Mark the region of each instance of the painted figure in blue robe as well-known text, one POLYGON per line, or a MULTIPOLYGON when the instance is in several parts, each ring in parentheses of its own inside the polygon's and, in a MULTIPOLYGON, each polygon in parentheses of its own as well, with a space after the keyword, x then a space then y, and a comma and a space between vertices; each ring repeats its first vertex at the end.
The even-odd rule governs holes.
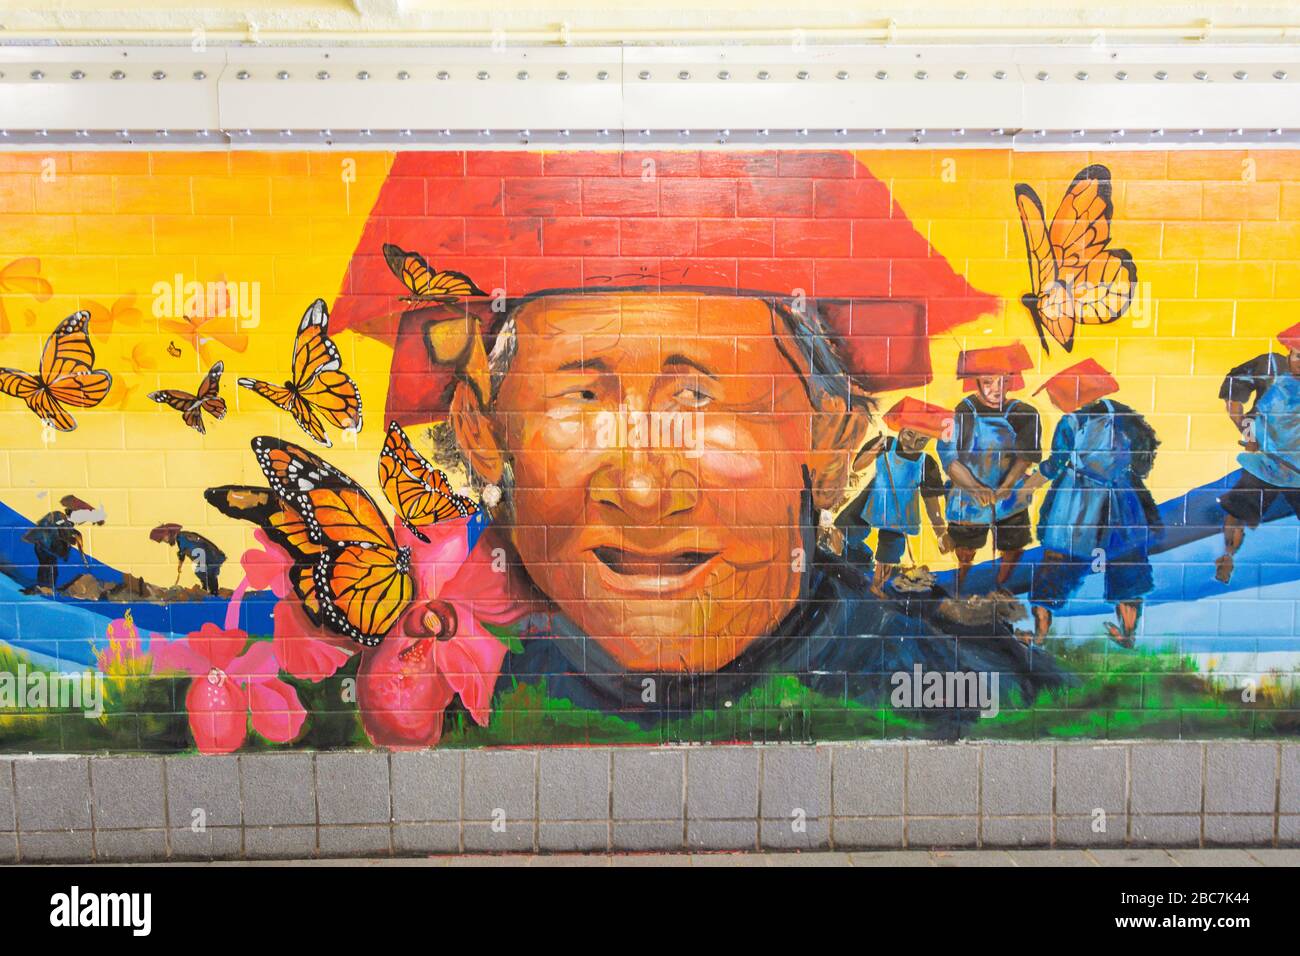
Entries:
POLYGON ((963 351, 958 358, 957 373, 970 393, 955 408, 950 436, 938 442, 937 451, 950 479, 946 513, 949 538, 958 559, 957 590, 959 595, 979 549, 988 541, 991 533, 999 562, 994 586, 1002 588, 1032 538, 1028 514, 1029 495, 1023 492, 1025 474, 1041 459, 1041 433, 1038 413, 1030 404, 1011 397, 1010 392, 1024 388, 1022 372, 1033 364, 1022 343, 1007 346, 963 351))
POLYGON ((938 461, 924 450, 931 439, 941 438, 953 418, 948 410, 908 396, 896 403, 884 416, 884 423, 897 434, 871 444, 855 461, 856 470, 875 463, 875 473, 862 492, 845 508, 835 523, 845 533, 848 557, 867 551, 865 540, 873 528, 877 532, 871 592, 885 598, 885 587, 910 549, 909 539, 920 534, 922 504, 943 553, 951 549, 943 513, 944 483, 938 461))
POLYGON ((1035 628, 1032 639, 1041 644, 1051 627, 1053 612, 1060 610, 1091 573, 1104 574, 1104 599, 1116 607, 1117 623, 1105 622, 1110 638, 1123 647, 1133 647, 1144 596, 1154 585, 1148 554, 1151 531, 1160 524, 1156 504, 1144 483, 1153 466, 1158 441, 1149 423, 1133 408, 1108 397, 1119 389, 1116 380, 1100 364, 1089 358, 1056 375, 1043 386, 1055 406, 1064 413, 1054 431, 1050 455, 1026 484, 1030 489, 1052 482, 1039 514, 1038 535, 1043 547, 1043 559, 1033 570, 1031 597, 1035 628))
POLYGON ((179 524, 170 523, 157 526, 150 533, 151 540, 171 545, 177 548, 177 571, 176 584, 179 584, 181 572, 187 559, 191 561, 196 578, 208 593, 215 596, 219 594, 219 575, 226 558, 225 553, 214 543, 203 535, 184 529, 179 524))
POLYGON ((1237 456, 1243 472, 1233 488, 1219 498, 1224 514, 1224 553, 1216 560, 1216 578, 1225 585, 1231 581, 1235 555, 1244 541, 1244 529, 1257 527, 1274 501, 1281 497, 1293 513, 1300 517, 1300 323, 1280 333, 1277 340, 1288 349, 1286 356, 1275 352, 1266 352, 1230 370, 1219 391, 1234 426, 1241 432, 1243 452, 1237 456))

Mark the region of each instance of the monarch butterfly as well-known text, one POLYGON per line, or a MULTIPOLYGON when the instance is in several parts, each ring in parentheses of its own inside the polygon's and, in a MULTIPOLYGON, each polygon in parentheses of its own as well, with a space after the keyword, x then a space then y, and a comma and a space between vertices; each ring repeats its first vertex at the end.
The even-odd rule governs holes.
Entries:
POLYGON ((482 296, 486 294, 465 274, 451 270, 434 271, 420 254, 406 251, 395 245, 386 243, 382 248, 384 257, 392 273, 403 282, 411 295, 403 297, 403 301, 417 301, 436 300, 460 296, 482 296))
POLYGON ((325 432, 322 417, 341 429, 361 430, 362 422, 360 395, 355 382, 341 369, 342 357, 326 331, 329 317, 325 302, 318 298, 308 308, 302 318, 296 335, 292 359, 292 378, 281 387, 249 378, 237 379, 240 386, 251 390, 291 414, 300 427, 318 443, 328 447, 332 444, 325 432))
POLYGON ((407 528, 421 540, 428 543, 430 539, 416 526, 474 514, 480 509, 472 499, 452 492, 445 473, 432 467, 412 446, 404 430, 396 421, 390 423, 378 465, 379 481, 386 497, 396 510, 407 528))
POLYGON ((98 405, 108 393, 113 378, 108 371, 91 368, 96 356, 87 331, 91 314, 80 310, 60 322, 47 340, 42 351, 39 370, 35 375, 9 368, 0 368, 0 393, 22 398, 31 410, 48 425, 62 431, 70 431, 76 428, 76 421, 63 406, 89 408, 98 405))
POLYGON ((205 434, 206 430, 202 415, 203 411, 207 411, 212 417, 219 420, 225 417, 227 406, 225 400, 219 397, 220 379, 224 369, 224 363, 219 361, 213 365, 199 386, 196 394, 173 389, 162 390, 149 393, 148 398, 160 404, 165 404, 174 409, 181 411, 183 421, 201 434, 205 434))
POLYGON ((1073 346, 1076 324, 1107 324, 1120 318, 1130 307, 1138 270, 1130 254, 1125 250, 1108 248, 1111 238, 1112 194, 1111 173, 1106 166, 1094 164, 1081 170, 1069 186, 1048 230, 1042 204, 1037 194, 1028 184, 1016 184, 1015 196, 1025 238, 1032 290, 1020 299, 1031 314, 1042 345, 1047 348, 1046 332, 1070 353, 1073 346))
POLYGON ((259 464, 270 485, 269 489, 235 486, 208 489, 204 497, 226 515, 253 521, 263 527, 271 538, 287 550, 296 563, 289 578, 310 619, 366 647, 378 646, 413 598, 415 586, 410 573, 410 549, 397 546, 387 520, 371 498, 355 481, 306 449, 273 437, 259 436, 251 443, 259 464))

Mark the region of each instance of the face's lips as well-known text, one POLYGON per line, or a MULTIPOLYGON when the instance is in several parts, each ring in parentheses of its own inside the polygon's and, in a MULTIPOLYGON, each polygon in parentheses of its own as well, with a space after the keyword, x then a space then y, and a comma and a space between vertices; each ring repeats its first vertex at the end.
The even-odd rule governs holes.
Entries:
POLYGON ((682 550, 651 554, 610 546, 599 546, 591 549, 601 581, 611 590, 661 595, 687 589, 703 579, 720 554, 716 551, 682 550))

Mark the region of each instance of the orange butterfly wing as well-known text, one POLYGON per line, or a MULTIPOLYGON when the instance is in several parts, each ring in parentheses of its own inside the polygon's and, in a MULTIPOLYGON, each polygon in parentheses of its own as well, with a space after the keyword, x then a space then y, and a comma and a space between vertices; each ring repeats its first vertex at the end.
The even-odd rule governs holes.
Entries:
POLYGON ((414 533, 428 541, 417 526, 474 514, 478 511, 478 505, 469 498, 453 492, 444 473, 434 468, 412 447, 404 430, 394 421, 389 427, 387 438, 379 460, 379 478, 386 497, 414 533))
POLYGON ((274 492, 303 517, 309 539, 322 548, 312 576, 323 622, 330 628, 366 646, 377 646, 402 614, 414 594, 414 583, 409 572, 409 549, 398 547, 385 517, 366 492, 349 477, 299 445, 264 436, 252 440, 256 457, 274 492))
POLYGON ((257 524, 295 560, 289 578, 310 620, 315 624, 320 625, 320 606, 316 596, 314 578, 315 568, 323 548, 310 539, 305 521, 297 512, 269 489, 250 486, 222 486, 205 490, 205 499, 225 515, 257 524))
POLYGON ((408 252, 393 244, 384 244, 382 251, 389 268, 403 283, 414 298, 432 298, 462 296, 481 296, 486 294, 465 274, 452 270, 434 271, 420 253, 408 252))
POLYGON ((87 408, 97 405, 105 398, 112 385, 112 377, 107 371, 92 369, 95 353, 88 334, 89 313, 81 310, 59 323, 46 342, 42 351, 39 374, 33 376, 14 369, 0 369, 0 391, 22 398, 33 412, 46 423, 62 431, 72 431, 77 423, 63 406, 68 405, 87 408))

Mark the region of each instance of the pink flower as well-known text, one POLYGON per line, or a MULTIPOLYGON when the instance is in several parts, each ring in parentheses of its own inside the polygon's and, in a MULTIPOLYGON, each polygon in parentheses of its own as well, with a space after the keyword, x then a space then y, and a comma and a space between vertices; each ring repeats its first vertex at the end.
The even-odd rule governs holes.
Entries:
POLYGON ((426 746, 436 743, 441 734, 443 712, 456 694, 477 723, 484 726, 490 720, 492 695, 508 648, 484 626, 503 627, 523 617, 527 610, 509 597, 508 576, 494 569, 487 549, 468 550, 467 520, 458 520, 423 528, 432 540, 425 544, 400 525, 396 532, 398 543, 411 548, 411 564, 416 583, 416 597, 396 628, 376 650, 363 650, 357 691, 364 725, 373 743, 395 746, 426 746))
MULTIPOLYGON (((107 648, 94 647, 98 670, 107 675, 119 676, 148 673, 150 665, 150 655, 144 648, 129 608, 123 617, 110 622, 106 630, 107 648)), ((151 633, 151 642, 161 639, 157 633, 151 633)))
MULTIPOLYGON (((318 682, 333 675, 353 654, 353 644, 312 623, 292 589, 289 575, 296 563, 286 550, 271 540, 262 528, 256 528, 253 535, 261 547, 245 551, 240 561, 246 576, 236 593, 240 601, 246 589, 269 590, 279 598, 274 610, 273 645, 276 657, 283 669, 296 678, 318 682)), ((236 600, 232 598, 233 616, 228 615, 227 626, 234 626, 238 621, 236 600)))
POLYGON ((249 588, 256 590, 270 590, 279 598, 285 598, 291 591, 289 574, 294 565, 293 558, 281 547, 272 541, 261 527, 254 529, 254 538, 262 547, 246 550, 241 558, 241 562, 249 588))
POLYGON ((254 730, 274 743, 288 743, 297 737, 307 716, 294 689, 279 679, 279 667, 271 644, 261 641, 247 647, 248 637, 242 630, 224 629, 208 622, 197 632, 192 632, 183 640, 170 642, 160 636, 153 639, 154 673, 183 672, 194 678, 185 698, 190 727, 200 753, 221 754, 235 752, 245 741, 250 711, 254 730))

